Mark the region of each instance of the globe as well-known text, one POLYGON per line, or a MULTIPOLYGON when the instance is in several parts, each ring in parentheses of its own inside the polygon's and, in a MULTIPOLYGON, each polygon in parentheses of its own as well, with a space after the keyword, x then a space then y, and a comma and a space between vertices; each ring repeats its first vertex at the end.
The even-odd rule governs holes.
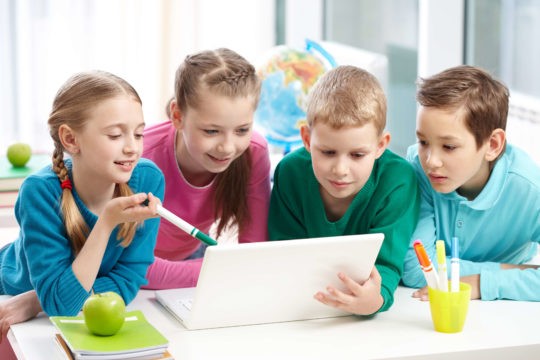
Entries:
POLYGON ((255 115, 255 124, 265 136, 270 144, 283 148, 285 153, 302 143, 299 128, 306 122, 306 109, 308 93, 313 86, 324 73, 335 65, 334 59, 317 44, 307 39, 305 49, 298 49, 284 45, 278 46, 270 50, 261 63, 257 70, 262 82, 261 97, 255 115), (312 52, 314 48, 318 50, 319 54, 312 52))

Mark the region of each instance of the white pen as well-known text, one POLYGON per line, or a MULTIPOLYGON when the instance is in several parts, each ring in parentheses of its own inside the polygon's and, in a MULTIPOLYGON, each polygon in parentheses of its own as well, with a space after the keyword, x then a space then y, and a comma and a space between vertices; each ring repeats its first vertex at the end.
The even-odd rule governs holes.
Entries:
POLYGON ((457 237, 452 238, 451 261, 451 292, 459 292, 460 285, 459 252, 459 241, 457 237))
POLYGON ((192 225, 188 223, 160 205, 157 205, 157 214, 158 214, 187 233, 208 245, 217 245, 217 242, 209 236, 198 229, 192 225))
MULTIPOLYGON (((164 218, 179 228, 193 237, 199 240, 208 245, 217 245, 218 243, 212 238, 195 227, 163 207, 162 205, 158 204, 156 207, 157 214, 164 218)), ((147 199, 141 204, 147 206, 148 206, 149 200, 147 199)))

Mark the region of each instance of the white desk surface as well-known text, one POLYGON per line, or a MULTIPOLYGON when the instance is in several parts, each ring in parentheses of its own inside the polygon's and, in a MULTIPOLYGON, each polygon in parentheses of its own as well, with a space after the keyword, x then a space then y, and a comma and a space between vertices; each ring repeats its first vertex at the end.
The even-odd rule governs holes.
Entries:
MULTIPOLYGON (((170 343, 169 350, 176 360, 217 359, 341 359, 461 359, 540 359, 540 332, 537 327, 540 322, 540 303, 509 301, 472 301, 463 331, 457 334, 439 333, 433 330, 428 303, 411 298, 412 289, 399 287, 396 292, 394 304, 389 311, 381 313, 369 320, 353 316, 337 318, 204 330, 188 331, 156 302, 153 291, 141 290, 135 300, 127 308, 131 310, 139 309, 144 312, 148 320, 168 338, 170 343)), ((11 327, 8 338, 18 358, 30 360, 45 359, 49 360, 64 359, 54 340, 55 329, 43 312, 37 318, 11 327)), ((18 228, 0 228, 0 243, 12 241, 16 236, 18 228)), ((538 256, 532 263, 540 263, 540 256, 538 256)))
MULTIPOLYGON (((500 301, 472 301, 465 327, 461 333, 453 334, 439 333, 433 330, 428 303, 411 298, 412 289, 398 287, 396 294, 396 301, 391 309, 368 320, 353 316, 337 318, 204 330, 188 331, 155 301, 153 291, 143 290, 127 308, 142 310, 149 321, 170 340, 169 352, 177 359, 326 359, 386 359, 399 358, 422 359, 505 359, 513 357, 517 359, 538 358, 540 353, 540 334, 538 327, 540 316, 540 304, 532 302, 500 301)), ((43 313, 36 318, 25 323, 13 325, 7 337, 18 357, 30 360, 39 359, 63 359, 53 337, 56 330, 43 313)))

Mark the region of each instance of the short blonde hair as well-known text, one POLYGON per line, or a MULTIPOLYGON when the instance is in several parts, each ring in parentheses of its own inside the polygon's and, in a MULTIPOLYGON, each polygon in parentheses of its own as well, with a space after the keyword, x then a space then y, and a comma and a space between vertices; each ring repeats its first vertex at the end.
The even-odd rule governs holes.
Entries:
POLYGON ((371 122, 381 135, 386 125, 386 118, 387 106, 385 94, 378 80, 366 70, 353 66, 340 66, 331 70, 322 76, 312 89, 309 97, 307 109, 307 121, 309 128, 318 123, 323 123, 335 129, 351 126, 362 126, 371 122))

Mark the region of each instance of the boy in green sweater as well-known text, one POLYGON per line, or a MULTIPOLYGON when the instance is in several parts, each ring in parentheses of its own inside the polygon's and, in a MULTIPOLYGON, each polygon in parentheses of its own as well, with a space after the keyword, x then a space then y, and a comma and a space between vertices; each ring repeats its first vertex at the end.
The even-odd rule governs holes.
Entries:
POLYGON ((369 315, 386 310, 393 304, 393 295, 402 275, 404 257, 417 222, 419 206, 419 195, 416 176, 409 162, 386 149, 391 137, 385 130, 386 120, 386 99, 380 84, 372 74, 353 66, 339 66, 325 74, 312 89, 307 109, 307 124, 300 129, 304 147, 285 156, 276 167, 269 214, 269 235, 271 240, 279 240, 373 233, 384 233, 385 239, 369 279, 359 284, 347 274, 342 273, 336 274, 349 291, 343 292, 331 286, 313 296, 322 303, 359 315, 369 315))

